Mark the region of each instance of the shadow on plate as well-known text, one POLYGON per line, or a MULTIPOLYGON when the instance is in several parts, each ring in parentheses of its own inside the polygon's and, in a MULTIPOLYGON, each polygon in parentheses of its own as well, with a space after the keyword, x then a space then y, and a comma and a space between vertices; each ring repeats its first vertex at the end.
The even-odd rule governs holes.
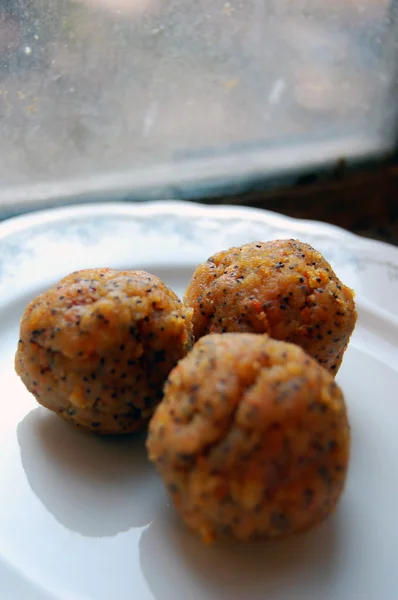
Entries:
POLYGON ((190 600, 198 600, 214 598, 218 600, 247 600, 265 598, 276 600, 298 600, 318 597, 318 592, 329 598, 328 592, 332 593, 339 556, 339 542, 341 538, 341 527, 339 515, 334 516, 313 531, 299 535, 289 540, 269 542, 259 542, 241 545, 231 542, 224 542, 208 547, 184 527, 173 510, 168 509, 169 515, 155 520, 142 534, 140 540, 140 562, 142 571, 155 600, 175 600, 178 596, 190 600))
POLYGON ((147 460, 145 448, 145 436, 139 435, 122 438, 102 438, 78 431, 45 409, 39 407, 29 413, 18 425, 17 434, 23 467, 32 490, 47 508, 62 525, 82 535, 95 537, 112 536, 135 527, 142 527, 150 523, 158 512, 159 506, 164 500, 161 484, 157 479, 153 468, 147 460))

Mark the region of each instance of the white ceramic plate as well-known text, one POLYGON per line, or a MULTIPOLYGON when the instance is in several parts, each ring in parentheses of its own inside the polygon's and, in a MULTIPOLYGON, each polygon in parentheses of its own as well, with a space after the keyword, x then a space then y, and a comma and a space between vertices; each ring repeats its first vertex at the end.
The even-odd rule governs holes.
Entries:
POLYGON ((398 250, 383 244, 367 241, 324 224, 291 220, 265 212, 242 208, 220 208, 170 202, 148 204, 96 205, 58 209, 5 221, 0 227, 0 599, 5 600, 152 600, 395 600, 398 596, 398 416, 398 250), (38 405, 13 372, 13 357, 18 337, 19 319, 28 301, 67 272, 86 267, 142 268, 156 273, 181 295, 195 265, 216 251, 243 242, 293 236, 309 242, 324 253, 343 280, 356 289, 360 320, 338 377, 347 397, 353 433, 352 461, 347 488, 336 514, 315 531, 288 541, 244 546, 224 545, 206 548, 181 525, 151 465, 147 462, 142 439, 102 440, 75 430, 38 405))

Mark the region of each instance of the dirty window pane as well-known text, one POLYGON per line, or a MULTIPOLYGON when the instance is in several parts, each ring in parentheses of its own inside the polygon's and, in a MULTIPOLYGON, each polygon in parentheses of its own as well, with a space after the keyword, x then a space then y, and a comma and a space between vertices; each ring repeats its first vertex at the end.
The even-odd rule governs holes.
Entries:
POLYGON ((127 191, 178 192, 178 186, 222 185, 252 177, 270 177, 308 165, 386 153, 394 146, 395 130, 397 46, 397 3, 390 0, 257 0, 235 1, 201 0, 194 2, 179 0, 0 0, 0 200, 22 197, 38 198, 53 195, 127 191))

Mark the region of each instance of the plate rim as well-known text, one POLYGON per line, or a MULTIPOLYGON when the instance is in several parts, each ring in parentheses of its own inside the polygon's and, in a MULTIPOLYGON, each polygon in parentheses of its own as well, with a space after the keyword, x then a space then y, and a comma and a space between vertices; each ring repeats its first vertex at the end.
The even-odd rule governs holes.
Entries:
POLYGON ((8 218, 0 223, 0 241, 12 235, 33 227, 71 219, 81 219, 85 217, 110 215, 119 216, 152 216, 156 214, 168 213, 173 216, 202 217, 222 219, 239 218, 245 221, 250 220, 254 217, 262 222, 278 227, 288 226, 314 233, 324 233, 327 237, 344 239, 351 244, 358 244, 361 248, 379 252, 383 250, 392 254, 398 265, 398 247, 383 241, 370 239, 349 231, 339 226, 318 220, 304 219, 289 216, 266 209, 241 205, 221 204, 208 205, 203 203, 189 201, 169 200, 156 200, 145 202, 134 201, 118 202, 105 202, 74 204, 30 212, 8 218))

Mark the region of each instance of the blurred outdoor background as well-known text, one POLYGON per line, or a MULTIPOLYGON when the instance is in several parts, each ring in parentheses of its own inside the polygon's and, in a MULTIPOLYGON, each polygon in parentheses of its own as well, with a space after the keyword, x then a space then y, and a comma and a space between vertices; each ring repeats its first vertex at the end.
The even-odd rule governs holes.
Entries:
POLYGON ((172 198, 253 204, 294 215, 330 221, 375 237, 398 241, 398 189, 396 163, 398 84, 398 3, 394 0, 255 0, 237 1, 199 0, 194 3, 177 0, 0 0, 0 212, 4 216, 43 207, 79 201, 172 198))

